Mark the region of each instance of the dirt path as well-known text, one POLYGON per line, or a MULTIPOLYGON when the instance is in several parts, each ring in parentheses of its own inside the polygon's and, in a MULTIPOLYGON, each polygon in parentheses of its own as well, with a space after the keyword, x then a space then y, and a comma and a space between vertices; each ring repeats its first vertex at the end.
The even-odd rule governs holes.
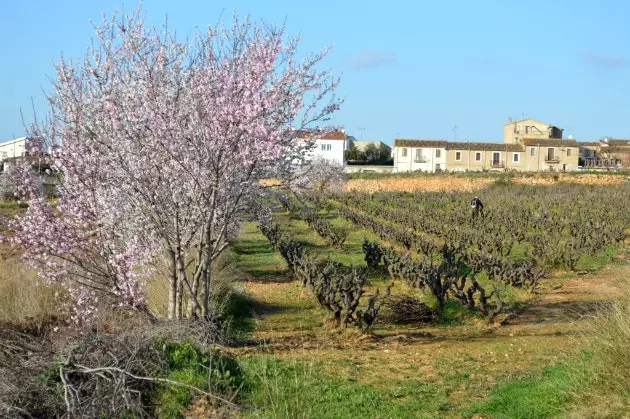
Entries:
MULTIPOLYGON (((624 259, 613 265, 587 274, 565 274, 564 278, 551 280, 543 291, 542 295, 519 314, 508 319, 501 325, 488 325, 481 321, 459 327, 427 325, 382 328, 377 330, 372 338, 359 338, 351 343, 343 342, 348 336, 342 337, 333 346, 341 347, 370 345, 399 339, 409 344, 415 342, 421 344, 438 339, 450 339, 459 337, 483 335, 483 339, 492 340, 494 335, 507 335, 532 336, 573 334, 579 330, 579 322, 589 320, 620 294, 623 279, 630 277, 630 263, 624 259)), ((330 340, 332 335, 324 323, 325 312, 319 310, 312 300, 310 294, 296 283, 284 280, 259 282, 254 277, 243 286, 258 302, 253 313, 256 324, 251 343, 257 340, 264 341, 267 349, 274 348, 279 351, 288 350, 296 346, 315 347, 322 343, 321 339, 330 340)))
POLYGON ((561 280, 554 280, 538 301, 528 307, 516 317, 508 322, 508 329, 531 329, 534 324, 540 329, 547 329, 554 326, 570 326, 582 320, 587 320, 598 313, 604 307, 612 302, 620 294, 622 281, 630 275, 630 264, 624 258, 617 263, 595 272, 582 274, 573 274, 561 280))

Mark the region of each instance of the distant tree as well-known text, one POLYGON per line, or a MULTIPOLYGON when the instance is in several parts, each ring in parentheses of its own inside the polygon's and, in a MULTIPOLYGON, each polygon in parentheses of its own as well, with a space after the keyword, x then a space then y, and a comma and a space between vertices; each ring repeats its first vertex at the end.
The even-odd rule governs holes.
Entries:
POLYGON ((390 148, 385 145, 385 144, 381 143, 379 146, 379 154, 380 156, 378 162, 380 164, 392 164, 393 166, 393 157, 392 159, 390 148))
POLYGON ((74 300, 75 320, 90 320, 102 301, 146 310, 145 283, 159 273, 155 269, 165 266, 169 287, 168 318, 210 318, 209 296, 213 282, 211 266, 243 223, 259 214, 263 196, 272 188, 259 180, 266 178, 306 181, 308 173, 295 174, 291 162, 303 155, 294 138, 299 131, 328 118, 341 104, 332 94, 339 81, 329 72, 317 70, 328 50, 299 59, 295 56, 298 39, 285 40, 284 29, 235 18, 232 27, 209 28, 180 43, 174 31, 165 26, 162 30, 146 27, 142 11, 138 10, 130 15, 111 17, 95 28, 95 39, 82 60, 59 62, 48 101, 52 109, 48 123, 32 127, 30 135, 48 139, 59 151, 52 168, 62 173, 58 201, 50 204, 38 195, 32 176, 24 175, 22 189, 28 190, 29 210, 18 222, 19 231, 14 240, 25 248, 25 257, 50 284, 61 284, 74 300))
POLYGON ((366 159, 366 161, 372 163, 376 163, 379 161, 380 157, 380 151, 375 144, 371 143, 365 147, 364 151, 366 159))
POLYGON ((345 157, 347 161, 355 161, 359 160, 360 152, 361 151, 354 146, 352 146, 345 150, 345 157))

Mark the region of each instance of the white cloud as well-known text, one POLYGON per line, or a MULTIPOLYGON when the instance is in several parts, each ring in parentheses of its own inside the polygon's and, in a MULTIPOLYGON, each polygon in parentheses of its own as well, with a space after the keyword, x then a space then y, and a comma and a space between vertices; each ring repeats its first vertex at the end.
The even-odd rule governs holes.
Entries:
POLYGON ((355 68, 374 68, 389 64, 395 63, 397 60, 396 54, 392 51, 376 50, 365 50, 346 58, 347 64, 355 68))
POLYGON ((619 68, 624 67, 628 64, 628 60, 626 58, 621 56, 609 55, 598 53, 592 53, 592 52, 584 55, 583 59, 586 63, 600 67, 605 68, 619 68))

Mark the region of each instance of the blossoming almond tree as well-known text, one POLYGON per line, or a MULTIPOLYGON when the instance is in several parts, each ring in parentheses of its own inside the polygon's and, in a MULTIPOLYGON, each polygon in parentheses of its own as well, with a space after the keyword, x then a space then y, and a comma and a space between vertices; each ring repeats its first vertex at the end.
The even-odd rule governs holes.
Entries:
POLYGON ((31 135, 48 139, 57 151, 54 167, 61 172, 60 199, 54 205, 31 192, 28 213, 20 219, 17 240, 25 249, 26 258, 50 284, 64 284, 75 303, 75 320, 89 320, 102 301, 146 309, 145 283, 159 265, 168 266, 169 295, 168 316, 174 320, 185 316, 208 318, 212 315, 209 300, 212 284, 212 264, 244 221, 254 216, 265 192, 261 177, 295 178, 290 162, 303 151, 294 139, 295 131, 323 122, 341 103, 333 94, 338 81, 330 72, 316 69, 327 51, 296 60, 297 39, 285 40, 284 30, 235 19, 231 28, 211 28, 181 43, 166 25, 162 30, 148 28, 141 10, 128 15, 105 18, 97 30, 92 45, 80 61, 62 60, 56 67, 53 91, 47 96, 52 110, 48 122, 33 127, 31 135))

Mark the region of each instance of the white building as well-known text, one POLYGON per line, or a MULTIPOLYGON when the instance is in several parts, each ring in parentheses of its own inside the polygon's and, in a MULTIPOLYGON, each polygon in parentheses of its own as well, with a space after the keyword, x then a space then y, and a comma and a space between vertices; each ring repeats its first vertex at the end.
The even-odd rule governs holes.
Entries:
POLYGON ((22 157, 25 155, 27 148, 27 137, 21 137, 0 144, 0 160, 4 160, 9 158, 22 157))
POLYGON ((3 168, 4 171, 11 160, 27 157, 42 156, 43 144, 41 140, 29 137, 21 137, 0 144, 0 164, 3 168))
POLYGON ((394 143, 393 153, 394 157, 394 172, 412 172, 416 171, 433 172, 446 169, 446 146, 447 142, 443 140, 422 140, 396 139, 394 143))
POLYGON ((310 141, 314 141, 314 148, 307 152, 303 158, 303 164, 309 164, 314 161, 320 161, 332 165, 343 166, 345 161, 346 137, 345 130, 326 131, 322 132, 314 131, 301 131, 296 140, 305 142, 310 141))

